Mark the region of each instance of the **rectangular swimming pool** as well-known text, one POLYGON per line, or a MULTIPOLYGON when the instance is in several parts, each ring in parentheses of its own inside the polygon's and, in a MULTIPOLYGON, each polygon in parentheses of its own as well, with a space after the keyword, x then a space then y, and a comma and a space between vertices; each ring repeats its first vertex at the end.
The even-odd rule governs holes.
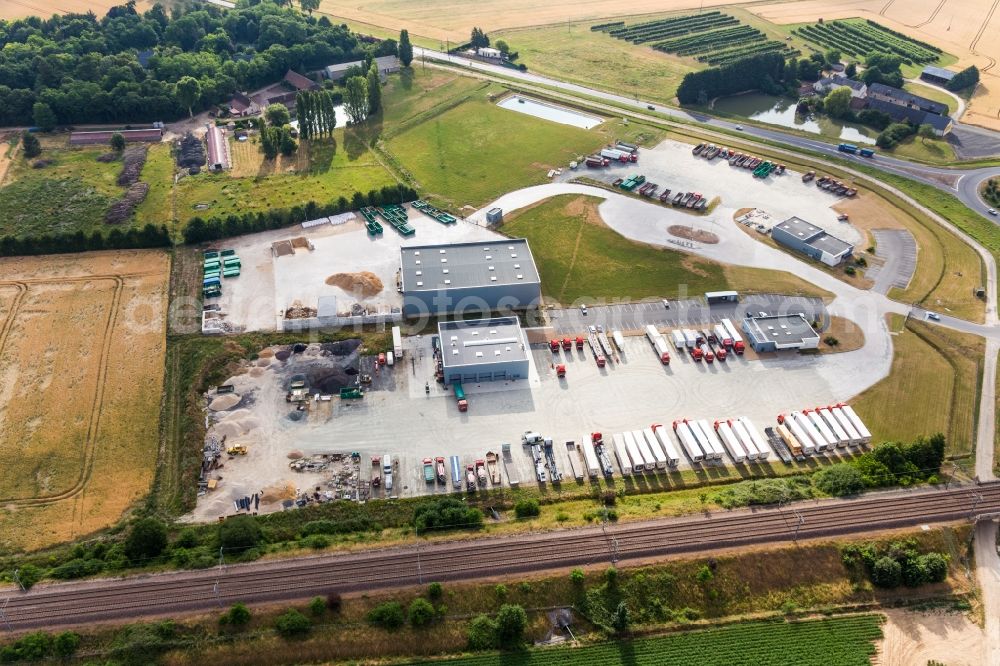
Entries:
POLYGON ((514 94, 503 99, 497 104, 502 108, 508 109, 558 123, 565 124, 585 129, 590 129, 604 122, 602 118, 546 102, 539 101, 522 95, 514 94))

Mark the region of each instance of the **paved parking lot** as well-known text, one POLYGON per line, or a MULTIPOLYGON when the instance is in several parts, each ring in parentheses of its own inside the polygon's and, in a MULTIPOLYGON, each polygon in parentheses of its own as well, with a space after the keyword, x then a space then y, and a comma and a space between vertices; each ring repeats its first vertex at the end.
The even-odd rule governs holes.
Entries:
POLYGON ((892 287, 903 289, 907 287, 915 271, 917 255, 917 246, 915 240, 910 232, 905 230, 896 230, 882 229, 871 231, 876 241, 876 255, 884 260, 884 264, 880 266, 874 266, 865 272, 866 277, 874 280, 873 290, 878 293, 887 294, 892 287))
POLYGON ((599 324, 610 330, 616 329, 640 333, 648 323, 663 328, 669 328, 716 323, 727 317, 739 327, 739 321, 749 312, 756 314, 763 312, 770 314, 805 313, 810 320, 824 320, 826 313, 824 305, 820 299, 774 295, 755 295, 742 297, 740 302, 707 305, 703 298, 669 301, 669 309, 659 300, 647 302, 600 305, 587 304, 587 315, 578 307, 549 311, 549 319, 555 334, 560 336, 580 333, 587 330, 588 326, 599 324))

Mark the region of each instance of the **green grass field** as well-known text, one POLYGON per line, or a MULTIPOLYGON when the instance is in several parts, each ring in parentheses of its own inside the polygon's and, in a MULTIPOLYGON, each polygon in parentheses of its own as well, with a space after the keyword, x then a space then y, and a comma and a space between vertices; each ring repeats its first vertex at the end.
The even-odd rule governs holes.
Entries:
POLYGON ((875 441, 911 441, 919 436, 942 431, 947 437, 947 456, 967 455, 973 451, 979 387, 981 379, 984 344, 981 338, 930 326, 922 322, 908 320, 901 331, 898 317, 891 328, 900 332, 893 337, 894 356, 890 375, 854 399, 851 403, 868 426, 875 441))
POLYGON ((675 665, 722 666, 775 666, 793 664, 797 666, 867 666, 875 652, 874 642, 881 637, 881 615, 861 615, 855 616, 798 622, 773 621, 744 623, 718 628, 684 632, 645 640, 609 642, 578 648, 559 648, 507 654, 490 654, 436 662, 412 662, 416 664, 441 663, 458 666, 546 666, 560 664, 615 666, 671 666, 675 665))
POLYGON ((107 146, 80 148, 69 148, 67 137, 63 136, 41 137, 43 152, 38 158, 26 160, 19 154, 12 163, 7 178, 8 184, 0 188, 0 235, 33 235, 75 232, 80 229, 88 233, 105 227, 104 216, 109 206, 122 195, 123 189, 115 183, 122 164, 118 161, 107 163, 98 162, 96 158, 110 150, 107 146), (50 160, 54 163, 42 169, 35 169, 30 165, 39 160, 50 160))

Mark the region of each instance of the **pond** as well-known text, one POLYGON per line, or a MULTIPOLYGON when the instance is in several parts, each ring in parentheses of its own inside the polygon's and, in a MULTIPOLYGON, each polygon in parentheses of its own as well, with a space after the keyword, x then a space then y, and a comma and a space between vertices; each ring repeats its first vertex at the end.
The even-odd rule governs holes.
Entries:
POLYGON ((523 113, 540 118, 585 129, 590 129, 602 123, 602 118, 557 105, 532 99, 521 95, 512 95, 505 98, 498 103, 499 107, 523 113))
POLYGON ((761 122, 800 130, 854 143, 874 144, 877 131, 858 125, 839 122, 824 116, 804 116, 796 114, 796 101, 788 98, 778 97, 755 93, 717 99, 713 108, 722 112, 741 116, 761 122))

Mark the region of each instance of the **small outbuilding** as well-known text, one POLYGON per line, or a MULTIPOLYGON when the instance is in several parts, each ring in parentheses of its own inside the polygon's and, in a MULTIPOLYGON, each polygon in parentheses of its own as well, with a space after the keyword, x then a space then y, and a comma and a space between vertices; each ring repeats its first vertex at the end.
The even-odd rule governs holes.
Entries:
POLYGON ((946 86, 954 77, 957 72, 934 66, 926 66, 922 71, 920 75, 920 79, 937 85, 946 86))
POLYGON ((836 266, 853 253, 854 246, 849 243, 831 235, 822 229, 797 217, 791 217, 772 228, 771 237, 778 243, 786 247, 802 252, 807 255, 830 266, 836 266))

